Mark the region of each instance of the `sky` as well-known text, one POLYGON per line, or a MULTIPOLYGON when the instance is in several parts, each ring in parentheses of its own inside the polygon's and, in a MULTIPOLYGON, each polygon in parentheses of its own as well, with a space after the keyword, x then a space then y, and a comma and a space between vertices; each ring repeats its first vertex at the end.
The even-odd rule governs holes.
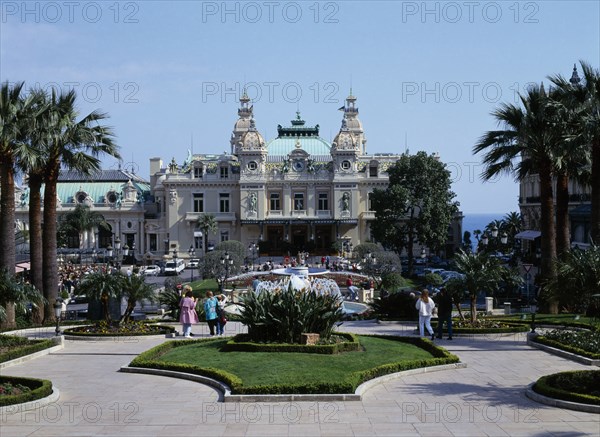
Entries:
MULTIPOLYGON (((195 153, 230 152, 229 138, 237 117, 238 99, 244 84, 253 102, 256 126, 267 140, 275 138, 277 124, 288 125, 298 108, 308 125, 320 124, 320 136, 330 141, 341 127, 342 113, 337 111, 350 91, 356 96, 369 153, 438 152, 449 168, 461 210, 466 213, 505 213, 518 210, 518 186, 510 175, 488 182, 481 182, 481 156, 472 154, 472 147, 485 132, 499 127, 490 113, 502 103, 518 103, 518 94, 534 82, 548 81, 547 76, 557 74, 570 77, 573 65, 582 59, 600 68, 600 1, 460 1, 456 2, 390 1, 259 1, 255 2, 219 1, 83 1, 29 2, 1 0, 0 5, 0 81, 25 81, 27 87, 76 89, 82 116, 96 109, 109 113, 125 165, 149 180, 149 158, 158 157, 183 163, 189 148, 195 153)), ((104 168, 117 168, 118 162, 107 157, 104 168)))

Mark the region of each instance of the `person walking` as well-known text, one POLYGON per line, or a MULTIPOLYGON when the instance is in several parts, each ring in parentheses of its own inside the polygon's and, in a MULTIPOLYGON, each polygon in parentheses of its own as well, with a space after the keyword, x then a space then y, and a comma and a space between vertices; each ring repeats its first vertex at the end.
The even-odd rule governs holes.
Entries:
POLYGON ((436 299, 438 299, 438 317, 437 338, 442 340, 444 322, 446 322, 448 333, 448 340, 452 340, 452 312, 453 302, 452 298, 448 293, 445 287, 441 288, 439 298, 436 295, 436 299))
POLYGON ((191 328, 192 324, 199 322, 198 316, 195 310, 196 305, 196 301, 193 297, 192 289, 189 285, 184 289, 185 293, 185 297, 181 299, 180 304, 180 323, 182 323, 184 336, 186 338, 190 338, 192 334, 191 333, 191 328))
POLYGON ((431 340, 434 340, 435 334, 432 328, 430 323, 433 312, 435 305, 434 301, 429 297, 429 293, 427 289, 424 289, 421 294, 421 295, 417 301, 415 306, 419 313, 419 332, 421 337, 425 336, 424 335, 424 325, 427 329, 427 330, 431 336, 431 340))
POLYGON ((217 330, 216 335, 224 335, 224 327, 227 322, 224 309, 227 298, 224 294, 221 294, 216 297, 217 301, 216 311, 217 313, 217 322, 216 326, 217 330))
POLYGON ((204 307, 206 318, 207 323, 209 327, 210 335, 213 336, 215 335, 215 327, 217 323, 218 318, 217 313, 217 299, 213 295, 212 291, 208 291, 206 294, 206 299, 204 303, 204 307))

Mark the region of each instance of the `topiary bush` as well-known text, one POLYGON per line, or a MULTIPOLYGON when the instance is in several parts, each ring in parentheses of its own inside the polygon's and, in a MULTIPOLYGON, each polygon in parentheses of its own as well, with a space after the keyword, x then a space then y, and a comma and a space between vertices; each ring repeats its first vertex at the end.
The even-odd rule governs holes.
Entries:
POLYGON ((319 333, 321 337, 326 339, 331 336, 334 326, 341 321, 344 315, 342 302, 338 296, 319 294, 314 291, 294 290, 291 280, 287 288, 272 293, 264 292, 258 294, 250 293, 241 299, 240 321, 248 327, 248 334, 251 340, 258 342, 300 343, 301 333, 319 333))

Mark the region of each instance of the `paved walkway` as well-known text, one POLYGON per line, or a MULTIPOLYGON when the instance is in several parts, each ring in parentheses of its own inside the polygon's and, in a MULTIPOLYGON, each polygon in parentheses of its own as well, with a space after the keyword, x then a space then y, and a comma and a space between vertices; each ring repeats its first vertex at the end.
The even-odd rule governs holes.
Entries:
MULTIPOLYGON (((525 387, 542 375, 566 370, 590 368, 526 346, 524 334, 505 336, 456 336, 453 341, 441 340, 442 344, 468 364, 467 368, 412 376, 381 384, 367 392, 361 402, 315 402, 222 404, 218 402, 218 392, 198 383, 149 375, 117 373, 120 367, 129 363, 136 354, 167 340, 139 338, 99 342, 67 341, 64 350, 1 371, 3 375, 28 376, 49 379, 60 389, 60 399, 55 404, 0 417, 0 436, 253 436, 299 436, 303 435, 360 436, 380 435, 399 436, 565 436, 600 435, 600 415, 582 413, 539 405, 524 396, 525 387)), ((371 321, 345 322, 341 329, 352 332, 412 335, 414 327, 402 325, 379 325, 371 321)), ((228 323, 226 334, 233 334, 242 329, 237 323, 228 323)), ((38 336, 52 335, 52 329, 35 331, 38 336)))

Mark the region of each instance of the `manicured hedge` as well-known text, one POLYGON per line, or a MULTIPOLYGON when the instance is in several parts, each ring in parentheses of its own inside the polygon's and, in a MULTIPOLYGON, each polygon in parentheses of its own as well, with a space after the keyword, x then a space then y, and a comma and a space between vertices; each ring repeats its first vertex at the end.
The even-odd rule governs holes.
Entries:
POLYGON ((24 337, 0 335, 0 347, 10 347, 12 349, 0 354, 0 363, 8 361, 28 355, 54 346, 57 344, 52 340, 30 340, 24 337))
POLYGON ((237 351, 242 352, 290 352, 305 353, 328 354, 335 354, 344 352, 357 351, 360 349, 360 343, 355 335, 347 333, 334 333, 339 336, 344 337, 348 340, 341 343, 317 345, 283 344, 279 343, 259 343, 251 342, 248 334, 238 334, 226 343, 221 350, 223 352, 237 351))
MULTIPOLYGON (((453 334, 494 334, 511 333, 515 333, 528 332, 531 326, 517 323, 509 323, 505 321, 500 322, 504 324, 509 326, 498 328, 472 328, 456 327, 452 327, 453 334)), ((437 333, 437 322, 432 323, 432 327, 437 333)), ((445 328, 443 332, 448 332, 445 328)))
POLYGON ((574 371, 562 372, 541 377, 532 387, 535 392, 545 396, 557 399, 600 406, 600 395, 582 393, 566 390, 560 386, 567 385, 576 389, 578 384, 583 382, 589 386, 597 388, 595 393, 600 393, 600 370, 595 370, 591 371, 574 371))
POLYGON ((141 354, 130 363, 130 367, 138 367, 179 371, 213 378, 222 381, 230 387, 233 394, 324 394, 346 394, 353 393, 360 384, 371 379, 388 374, 417 368, 434 366, 459 362, 459 358, 425 339, 410 337, 398 337, 382 335, 371 335, 375 337, 393 341, 405 342, 422 348, 432 354, 435 358, 384 364, 371 369, 350 373, 344 380, 321 383, 278 384, 255 386, 243 386, 240 378, 228 372, 212 368, 203 368, 198 366, 177 364, 158 361, 154 360, 173 348, 189 345, 190 343, 216 341, 219 339, 208 339, 170 342, 164 343, 141 354))
POLYGON ((47 380, 28 378, 5 376, 0 376, 0 383, 20 384, 30 388, 31 392, 24 393, 17 395, 6 395, 0 396, 0 407, 28 402, 40 399, 49 396, 52 392, 52 385, 51 381, 47 380))
POLYGON ((569 352, 592 359, 600 359, 600 353, 595 353, 587 351, 586 350, 562 343, 558 341, 541 336, 530 337, 532 341, 569 352))

